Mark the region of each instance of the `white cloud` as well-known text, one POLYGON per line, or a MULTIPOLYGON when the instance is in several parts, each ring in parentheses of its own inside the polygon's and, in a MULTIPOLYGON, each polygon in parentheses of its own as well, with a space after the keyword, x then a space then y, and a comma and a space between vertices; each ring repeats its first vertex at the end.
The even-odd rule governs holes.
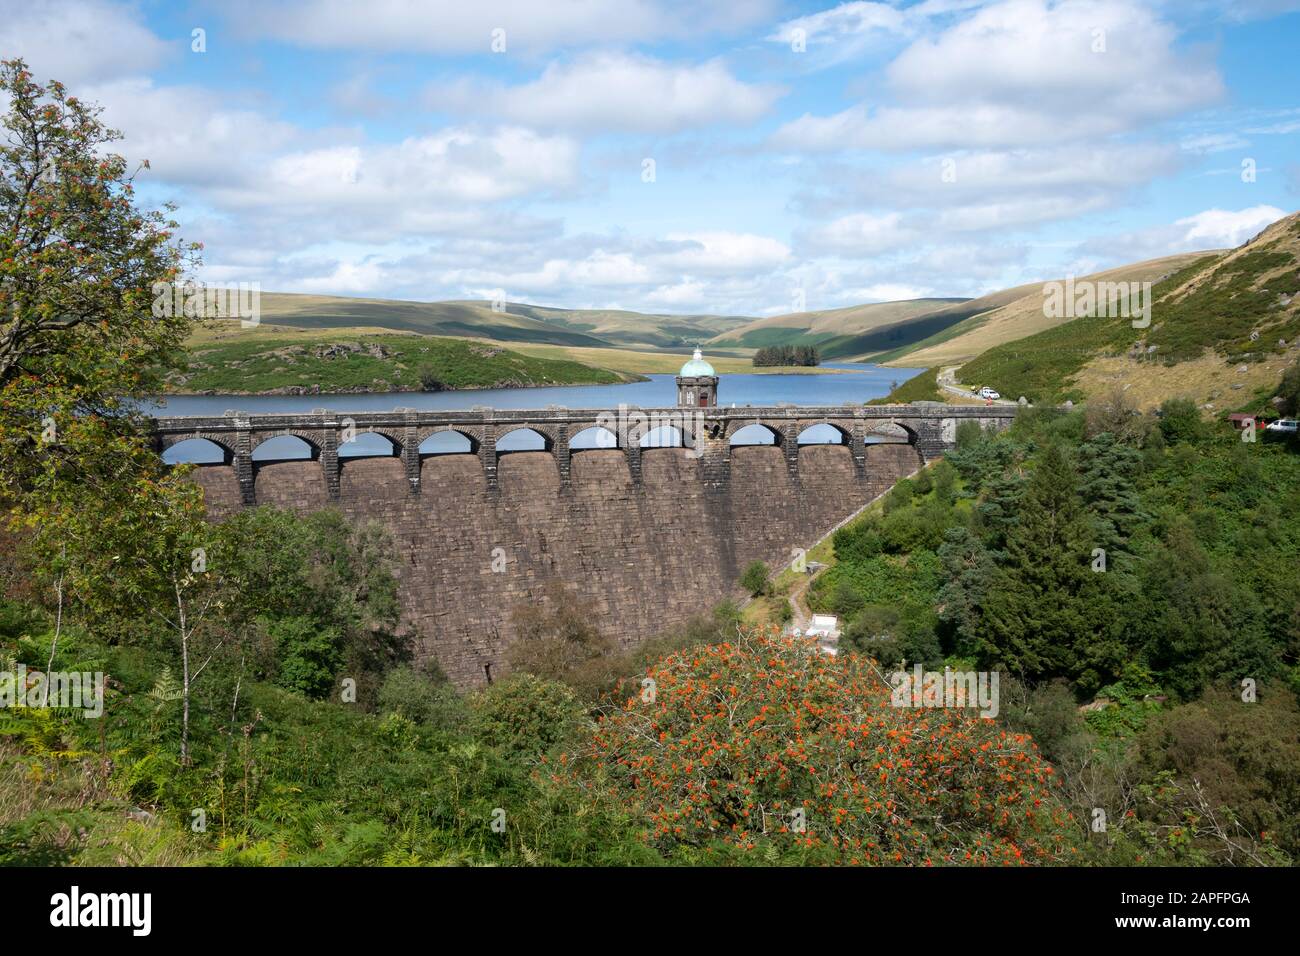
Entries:
POLYGON ((913 161, 896 163, 885 169, 854 170, 836 166, 825 178, 834 181, 838 200, 850 197, 855 201, 903 206, 948 207, 971 202, 986 202, 992 198, 1008 198, 1101 191, 1117 197, 1130 188, 1148 182, 1153 176, 1175 172, 1179 162, 1178 151, 1171 146, 1146 143, 1133 143, 996 151, 977 151, 919 157, 913 161))
POLYGON ((775 268, 790 260, 790 250, 784 243, 769 237, 751 234, 720 231, 689 233, 670 233, 665 237, 668 242, 679 244, 679 249, 656 256, 660 266, 694 275, 722 274, 757 271, 775 268))
POLYGON ((778 86, 747 84, 735 78, 721 62, 716 60, 697 65, 681 65, 629 54, 601 53, 582 57, 572 62, 554 62, 533 82, 510 87, 468 83, 431 87, 426 96, 431 105, 498 117, 543 128, 664 133, 722 123, 751 123, 763 115, 782 92, 778 86))
POLYGON ((133 6, 114 5, 100 0, 3 0, 0 4, 0 53, 4 58, 23 57, 38 80, 59 80, 67 85, 111 79, 140 73, 162 63, 168 52, 169 46, 140 23, 137 11, 133 6))
POLYGON ((536 53, 559 48, 629 43, 741 28, 769 16, 772 0, 740 0, 703 4, 681 0, 557 0, 541 3, 531 0, 366 0, 237 0, 226 7, 233 23, 254 35, 270 37, 294 45, 319 48, 436 53, 490 53, 494 30, 503 30, 507 54, 514 52, 536 53))
MULTIPOLYGON (((154 170, 149 182, 160 178, 169 183, 219 188, 244 180, 279 152, 299 146, 309 137, 293 124, 268 118, 252 106, 235 105, 230 98, 195 86, 157 86, 147 78, 127 78, 84 88, 85 97, 104 106, 104 122, 123 131, 125 139, 113 147, 133 159, 148 159, 154 170)), ((326 142, 333 130, 320 134, 320 142, 326 142)))
POLYGON ((907 300, 926 297, 930 295, 931 291, 928 287, 911 284, 893 283, 880 283, 848 291, 854 301, 867 302, 890 302, 907 300))
POLYGON ((1284 135, 1300 131, 1300 120, 1294 120, 1268 125, 1270 126, 1248 128, 1246 132, 1251 134, 1268 135, 1284 135))
POLYGON ((799 17, 784 22, 766 39, 789 46, 800 36, 810 46, 835 42, 879 31, 893 34, 902 33, 908 28, 905 12, 882 2, 848 2, 827 10, 799 17))
POLYGON ((1096 257, 1090 261, 1112 265, 1186 252, 1237 247, 1288 213, 1272 205, 1258 205, 1239 210, 1212 208, 1168 224, 1117 235, 1094 238, 1080 245, 1076 253, 1096 257))
POLYGON ((488 131, 454 128, 392 144, 328 147, 285 153, 260 169, 250 169, 237 187, 222 191, 219 197, 225 208, 240 208, 260 217, 307 220, 327 236, 381 242, 402 234, 428 235, 467 232, 507 232, 511 217, 498 212, 495 205, 504 201, 567 190, 577 181, 578 144, 561 137, 547 137, 528 130, 507 127, 488 131))
POLYGON ((1185 151, 1198 154, 1207 154, 1239 149, 1250 146, 1250 142, 1237 134, 1230 133, 1206 133, 1189 136, 1180 141, 1180 148, 1185 151))
POLYGON ((902 215, 895 212, 876 215, 865 213, 849 214, 809 230, 801 236, 802 241, 813 251, 849 256, 868 256, 897 249, 920 238, 920 234, 915 230, 902 224, 902 215))
POLYGON ((1183 229, 1182 242, 1187 249, 1205 248, 1217 246, 1228 247, 1238 246, 1287 214, 1284 210, 1270 205, 1259 205, 1237 211, 1211 209, 1177 221, 1174 226, 1183 229))
POLYGON ((330 92, 330 100, 342 113, 369 117, 378 115, 390 109, 394 104, 389 98, 375 91, 372 84, 373 77, 364 71, 358 71, 334 86, 330 92))
POLYGON ((1147 8, 1118 0, 1069 0, 1051 5, 1044 0, 1005 0, 978 11, 933 38, 917 39, 886 68, 887 88, 898 104, 885 106, 862 104, 826 117, 807 115, 785 125, 772 140, 778 147, 799 150, 970 148, 1064 143, 1130 131, 1218 100, 1224 89, 1213 64, 1175 49, 1176 32, 1147 8))
POLYGON ((260 223, 279 226, 281 244, 339 239, 386 241, 399 234, 506 233, 517 226, 519 215, 498 210, 500 203, 567 192, 578 184, 579 145, 572 139, 512 126, 491 128, 451 127, 391 144, 366 143, 355 129, 306 129, 233 104, 204 90, 188 87, 156 87, 148 80, 136 78, 90 88, 89 96, 105 105, 105 121, 126 131, 126 140, 116 146, 133 160, 148 159, 152 169, 144 181, 150 188, 183 187, 202 203, 243 218, 247 229, 256 230, 260 223), (305 223, 311 228, 307 234, 289 223, 305 223))

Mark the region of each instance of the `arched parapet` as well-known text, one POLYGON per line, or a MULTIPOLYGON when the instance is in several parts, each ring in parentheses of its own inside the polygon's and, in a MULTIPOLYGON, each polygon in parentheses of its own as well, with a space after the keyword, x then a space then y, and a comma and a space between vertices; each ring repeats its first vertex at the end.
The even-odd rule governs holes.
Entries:
POLYGON ((267 441, 282 437, 295 437, 307 444, 312 451, 312 458, 319 458, 325 445, 324 429, 318 428, 309 429, 303 428, 282 428, 248 433, 248 450, 250 454, 267 441))
POLYGON ((848 446, 852 446, 855 433, 854 423, 821 419, 816 420, 800 420, 795 423, 796 435, 796 442, 800 444, 820 444, 835 443, 820 440, 823 432, 834 433, 838 438, 838 443, 848 446))
POLYGON ((349 435, 354 439, 366 434, 375 434, 387 439, 392 445, 391 456, 396 457, 404 457, 405 446, 407 442, 407 436, 402 432, 395 429, 383 427, 358 427, 346 426, 340 431, 338 444, 341 450, 347 443, 342 438, 349 435))
MULTIPOLYGON (((773 438, 772 444, 780 445, 784 437, 779 423, 768 422, 760 419, 753 419, 749 420, 735 420, 728 423, 722 437, 730 444, 735 444, 733 440, 737 433, 745 429, 756 428, 766 430, 773 438)), ((741 445, 751 443, 742 441, 741 445)))
POLYGON ((638 438, 637 445, 644 450, 684 447, 688 447, 688 436, 679 423, 663 423, 649 429, 638 438))
POLYGON ((484 439, 485 430, 483 426, 464 425, 458 424, 453 425, 447 424, 423 430, 417 430, 415 437, 415 445, 417 449, 424 445, 429 439, 437 435, 448 433, 458 434, 467 439, 470 445, 469 454, 477 454, 484 439))
POLYGON ((567 442, 571 452, 594 450, 609 450, 623 448, 626 443, 626 436, 620 438, 616 428, 612 429, 601 423, 576 423, 568 426, 567 442))
POLYGON ((868 464, 868 452, 884 428, 897 431, 886 442, 911 445, 923 461, 934 460, 954 445, 956 426, 966 419, 978 420, 982 427, 996 429, 1012 422, 1020 408, 929 404, 876 406, 764 406, 689 408, 644 408, 621 405, 618 410, 548 408, 543 410, 508 410, 477 408, 466 411, 441 411, 398 408, 391 412, 356 413, 354 420, 319 409, 303 415, 254 415, 231 411, 219 416, 158 418, 155 422, 155 446, 160 453, 191 438, 211 441, 219 450, 204 457, 215 464, 219 456, 233 463, 246 504, 253 504, 255 464, 251 452, 276 437, 289 436, 302 441, 320 461, 331 499, 336 497, 340 472, 340 442, 353 429, 382 436, 393 455, 402 458, 413 493, 419 490, 422 458, 432 454, 478 454, 489 489, 494 488, 499 455, 531 447, 554 455, 563 481, 573 454, 587 448, 615 447, 624 450, 634 482, 640 478, 643 449, 638 434, 668 425, 677 431, 682 445, 703 459, 705 480, 712 489, 729 481, 732 456, 738 433, 754 428, 786 458, 792 476, 797 477, 800 444, 810 444, 805 433, 814 426, 829 426, 849 448, 859 469, 868 464), (497 441, 524 427, 541 437, 528 446, 499 447, 497 441), (579 436, 601 426, 616 436, 617 444, 583 442, 579 436), (437 434, 457 435, 456 441, 423 451, 422 444, 437 434))
POLYGON ((497 427, 493 442, 498 454, 505 454, 515 451, 545 451, 553 453, 556 447, 565 437, 560 434, 560 429, 553 425, 528 422, 497 427), (524 438, 529 432, 541 438, 541 448, 513 449, 500 449, 502 441, 511 437, 524 438))
POLYGON ((249 451, 249 457, 254 469, 263 464, 294 460, 320 460, 320 449, 306 440, 296 435, 283 434, 271 436, 249 451))
POLYGON ((909 439, 908 443, 916 447, 923 462, 927 463, 941 457, 947 446, 944 441, 942 419, 937 417, 927 418, 891 418, 890 423, 902 428, 908 433, 909 439))
POLYGON ((563 446, 564 461, 557 464, 562 484, 567 481, 567 437, 554 425, 529 422, 521 422, 499 425, 485 429, 484 439, 479 448, 479 455, 483 465, 486 483, 489 493, 495 493, 499 487, 498 481, 501 456, 519 453, 543 451, 556 456, 558 446, 563 446), (540 440, 540 447, 500 448, 501 440, 516 436, 509 444, 515 444, 520 440, 526 441, 529 434, 540 440))
POLYGON ((197 431, 189 434, 177 433, 160 435, 156 440, 156 450, 160 455, 177 446, 190 441, 202 441, 210 443, 222 451, 224 457, 223 464, 231 465, 237 454, 235 444, 230 440, 231 436, 227 433, 197 431))
POLYGON ((848 449, 853 463, 855 475, 859 480, 865 476, 865 457, 862 422, 853 420, 819 419, 817 420, 799 420, 791 430, 796 432, 793 445, 796 450, 826 445, 838 445, 848 449))
POLYGON ((905 443, 915 445, 922 439, 921 430, 925 427, 921 420, 891 419, 878 419, 865 422, 864 439, 874 439, 888 441, 897 441, 901 438, 905 443))

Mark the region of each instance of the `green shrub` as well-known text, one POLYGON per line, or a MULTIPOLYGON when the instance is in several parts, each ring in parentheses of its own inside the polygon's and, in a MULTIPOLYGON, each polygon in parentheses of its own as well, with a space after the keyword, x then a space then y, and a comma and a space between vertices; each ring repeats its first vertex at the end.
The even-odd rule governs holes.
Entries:
POLYGON ((1202 439, 1207 432, 1199 410, 1190 399, 1170 399, 1161 404, 1160 411, 1159 430, 1169 446, 1181 443, 1194 443, 1202 439))
POLYGON ((275 649, 277 662, 275 682, 281 687, 318 699, 328 695, 342 660, 341 639, 338 631, 330 627, 323 627, 307 617, 287 617, 275 619, 262 619, 260 623, 263 632, 275 649))
POLYGON ((985 433, 979 422, 974 419, 963 419, 958 423, 955 438, 956 448, 966 450, 984 439, 985 433))
POLYGON ((757 597, 767 593, 769 572, 766 564, 760 560, 755 560, 749 564, 741 575, 739 583, 751 596, 757 597))
POLYGON ((453 686, 444 680, 440 682, 406 665, 402 665, 387 673, 378 693, 378 710, 382 713, 395 713, 415 723, 445 732, 455 731, 463 726, 469 711, 463 699, 453 686))
POLYGON ((476 737, 510 758, 534 759, 546 755, 590 725, 585 710, 572 689, 559 682, 544 680, 533 675, 521 673, 509 676, 472 695, 469 700, 476 737))
POLYGON ((916 488, 913 479, 902 479, 895 484, 885 496, 882 506, 883 513, 887 516, 898 509, 908 507, 912 502, 916 488))

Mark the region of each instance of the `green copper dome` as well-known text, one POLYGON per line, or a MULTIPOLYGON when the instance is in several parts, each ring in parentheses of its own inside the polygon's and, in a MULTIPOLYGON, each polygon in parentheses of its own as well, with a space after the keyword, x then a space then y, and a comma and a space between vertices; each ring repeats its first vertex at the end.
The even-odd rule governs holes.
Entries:
POLYGON ((715 377, 716 373, 711 365, 703 359, 701 350, 696 347, 692 358, 681 367, 680 377, 715 377))

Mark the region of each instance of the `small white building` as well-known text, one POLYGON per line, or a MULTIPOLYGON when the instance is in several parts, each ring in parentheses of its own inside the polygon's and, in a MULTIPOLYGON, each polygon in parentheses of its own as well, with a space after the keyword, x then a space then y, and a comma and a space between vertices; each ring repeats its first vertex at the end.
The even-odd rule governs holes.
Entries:
POLYGON ((816 641, 818 648, 823 652, 833 656, 837 654, 838 640, 840 635, 837 617, 830 615, 814 615, 811 622, 804 635, 806 638, 816 641))
POLYGON ((813 615, 811 624, 806 632, 806 636, 812 637, 825 638, 833 635, 838 637, 838 620, 836 616, 828 615, 813 615))

